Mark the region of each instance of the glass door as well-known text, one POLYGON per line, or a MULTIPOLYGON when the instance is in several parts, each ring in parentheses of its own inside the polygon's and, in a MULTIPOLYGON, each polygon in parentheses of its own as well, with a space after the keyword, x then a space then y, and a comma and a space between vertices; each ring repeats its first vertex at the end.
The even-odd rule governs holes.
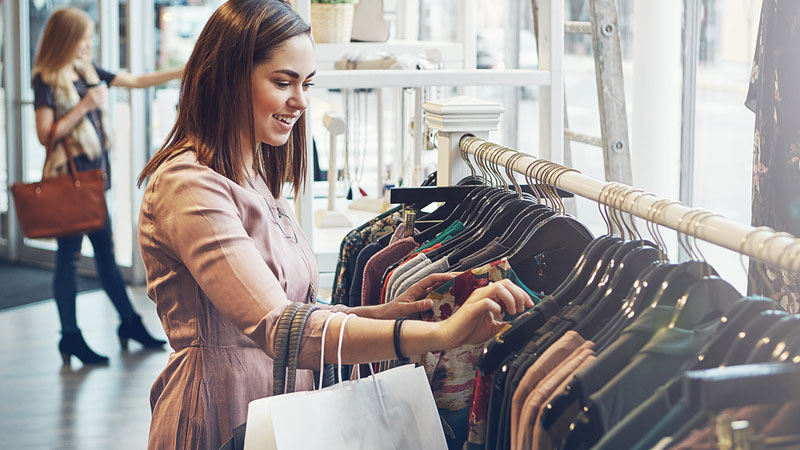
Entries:
MULTIPOLYGON (((98 24, 98 2, 94 0, 52 0, 47 2, 32 0, 21 0, 20 7, 21 32, 20 36, 22 53, 20 57, 19 74, 21 82, 19 87, 22 100, 20 107, 21 145, 20 162, 22 166, 22 182, 34 182, 41 179, 45 155, 44 146, 39 143, 36 131, 33 89, 30 80, 40 37, 50 14, 56 9, 63 7, 74 7, 86 11, 98 24)), ((52 264, 54 251, 57 245, 54 239, 23 239, 19 254, 20 259, 48 266, 52 264)), ((82 250, 83 257, 91 257, 91 245, 84 239, 82 250)), ((78 268, 84 270, 92 270, 93 268, 89 261, 80 261, 78 268)), ((99 37, 96 32, 94 46, 97 53, 99 37)))
MULTIPOLYGON (((49 16, 55 9, 68 6, 86 11, 96 23, 93 61, 101 67, 113 73, 122 70, 128 71, 129 28, 127 21, 129 7, 126 0, 22 0, 19 4, 20 36, 19 93, 22 100, 18 104, 20 143, 18 178, 26 182, 32 182, 40 179, 45 156, 44 147, 39 143, 35 129, 35 115, 31 82, 31 72, 40 37, 49 16)), ((136 167, 132 164, 134 147, 131 137, 133 119, 131 91, 120 88, 112 88, 109 92, 108 114, 110 125, 108 132, 111 139, 110 159, 112 187, 107 193, 106 198, 113 230, 116 259, 127 282, 135 281, 132 270, 138 249, 135 253, 135 211, 134 178, 141 166, 136 167)), ((56 244, 53 239, 35 240, 24 238, 17 232, 19 242, 18 249, 11 257, 45 266, 52 266, 56 244)), ((93 254, 92 247, 88 239, 84 239, 78 268, 81 272, 94 273, 93 254)), ((146 110, 146 103, 139 103, 138 109, 146 110)), ((142 28, 137 28, 138 35, 146 33, 142 28)), ((16 227, 15 221, 10 221, 9 226, 16 227)))
MULTIPOLYGON (((6 64, 4 47, 5 47, 4 37, 4 20, 5 16, 4 12, 5 6, 3 0, 0 0, 0 28, 3 32, 0 32, 0 130, 6 130, 6 93, 5 70, 6 64)), ((8 252, 8 234, 9 216, 8 212, 9 204, 8 197, 10 192, 6 189, 0 189, 0 255, 6 256, 8 252)), ((8 174, 7 142, 5 138, 0 138, 0 186, 8 186, 9 179, 8 174)))

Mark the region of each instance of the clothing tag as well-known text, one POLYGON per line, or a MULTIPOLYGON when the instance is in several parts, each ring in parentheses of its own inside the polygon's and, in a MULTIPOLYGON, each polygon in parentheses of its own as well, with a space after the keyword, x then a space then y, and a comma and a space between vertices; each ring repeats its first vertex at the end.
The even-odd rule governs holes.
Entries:
POLYGON ((496 337, 499 339, 503 333, 512 327, 513 326, 509 323, 505 323, 503 327, 500 332, 496 334, 496 337))

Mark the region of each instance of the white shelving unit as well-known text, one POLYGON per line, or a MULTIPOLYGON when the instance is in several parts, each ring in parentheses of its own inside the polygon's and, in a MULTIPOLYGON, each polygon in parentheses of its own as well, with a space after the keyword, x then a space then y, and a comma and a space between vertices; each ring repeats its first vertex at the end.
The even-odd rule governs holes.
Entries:
POLYGON ((385 42, 354 42, 342 44, 326 43, 316 43, 316 61, 318 70, 333 70, 335 62, 348 55, 356 55, 375 54, 381 52, 402 55, 409 55, 424 54, 429 50, 435 49, 439 51, 442 57, 442 62, 445 69, 459 69, 464 68, 464 45, 457 42, 435 41, 389 40, 385 42))
MULTIPOLYGON (((462 87, 461 92, 469 94, 471 86, 540 86, 539 101, 540 156, 555 162, 563 162, 563 134, 564 102, 562 65, 564 48, 564 23, 563 0, 544 1, 539 6, 539 70, 476 70, 476 0, 465 0, 459 3, 460 42, 451 43, 399 40, 377 43, 317 44, 317 57, 318 73, 315 79, 316 89, 371 88, 418 88, 417 98, 421 99, 420 88, 432 86, 462 87), (370 70, 331 70, 334 62, 349 53, 358 53, 365 50, 384 51, 399 54, 424 54, 429 47, 439 49, 442 55, 445 69, 424 71, 370 70)), ((313 242, 313 218, 311 189, 307 189, 295 202, 298 219, 305 232, 313 242)), ((410 29, 402 15, 412 9, 411 1, 398 5, 398 28, 403 35, 410 29)), ((310 0, 297 0, 297 12, 308 21, 310 17, 310 0)), ((322 272, 328 271, 327 266, 337 255, 320 255, 318 256, 322 272)), ((416 152, 421 152, 422 134, 417 126, 415 141, 416 152)), ((422 101, 417 101, 415 118, 422 119, 422 101)), ((313 179, 310 163, 307 179, 313 179)), ((311 142, 311 130, 309 125, 307 142, 311 142)), ((309 145, 309 162, 312 157, 309 145)))

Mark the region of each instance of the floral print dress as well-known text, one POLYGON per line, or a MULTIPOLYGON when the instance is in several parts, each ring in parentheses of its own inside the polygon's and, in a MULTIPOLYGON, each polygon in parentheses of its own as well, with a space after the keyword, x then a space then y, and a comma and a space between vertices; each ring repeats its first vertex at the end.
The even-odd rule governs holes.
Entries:
MULTIPOLYGON (((762 10, 746 106, 756 113, 754 144, 752 207, 752 225, 768 227, 800 237, 800 1, 763 0, 762 10)), ((751 260, 748 293, 769 296, 790 313, 800 313, 800 274, 780 270, 751 260)))

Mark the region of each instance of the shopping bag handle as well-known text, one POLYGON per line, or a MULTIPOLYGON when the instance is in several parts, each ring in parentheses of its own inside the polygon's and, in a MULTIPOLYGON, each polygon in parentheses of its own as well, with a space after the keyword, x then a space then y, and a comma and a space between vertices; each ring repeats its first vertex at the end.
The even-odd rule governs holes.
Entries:
POLYGON ((345 328, 347 321, 355 315, 347 315, 343 320, 341 324, 339 336, 338 348, 337 355, 337 362, 338 378, 341 382, 342 378, 342 357, 341 357, 343 342, 343 336, 345 328))
MULTIPOLYGON (((339 339, 337 351, 337 366, 340 383, 340 388, 343 384, 342 381, 342 350, 344 329, 348 320, 355 316, 349 315, 342 312, 336 312, 328 317, 325 322, 323 327, 321 344, 320 359, 320 372, 319 389, 322 389, 322 381, 324 366, 324 359, 325 341, 328 327, 333 318, 339 315, 346 315, 341 324, 339 335, 339 339)), ((380 402, 384 417, 388 418, 387 411, 384 403, 383 396, 378 381, 375 377, 375 375, 372 363, 368 364, 378 398, 380 402)), ((358 379, 360 380, 360 364, 355 364, 358 379)))
POLYGON ((323 327, 321 344, 320 359, 319 384, 318 383, 319 389, 323 389, 324 361, 324 357, 325 343, 328 326, 333 318, 340 315, 347 315, 343 312, 336 312, 330 315, 329 315, 325 322, 323 327))
MULTIPOLYGON (((353 317, 353 315, 348 315, 343 312, 337 312, 330 315, 326 320, 323 327, 321 344, 320 367, 320 379, 319 388, 322 389, 322 379, 324 367, 324 357, 325 341, 328 327, 333 318, 340 315, 345 315, 347 316, 342 323, 342 326, 340 332, 337 357, 339 361, 337 361, 339 380, 342 381, 342 368, 341 357, 343 334, 346 321, 353 317)), ((360 379, 360 369, 359 371, 360 364, 355 364, 356 368, 355 371, 357 375, 357 379, 360 379)), ((372 364, 366 364, 369 366, 371 375, 375 375, 372 364)))
MULTIPOLYGON (((346 323, 354 315, 348 315, 342 322, 339 335, 339 339, 337 356, 338 360, 338 369, 339 379, 342 380, 342 365, 341 354, 343 342, 343 336, 346 323)), ((375 378, 375 374, 373 368, 373 366, 370 362, 368 365, 370 369, 373 386, 375 386, 377 396, 379 400, 384 417, 384 418, 388 420, 388 415, 383 398, 383 395, 380 388, 378 380, 375 378)), ((360 380, 360 365, 356 363, 356 371, 359 372, 359 382, 360 380)), ((339 384, 343 386, 343 383, 339 384)))

